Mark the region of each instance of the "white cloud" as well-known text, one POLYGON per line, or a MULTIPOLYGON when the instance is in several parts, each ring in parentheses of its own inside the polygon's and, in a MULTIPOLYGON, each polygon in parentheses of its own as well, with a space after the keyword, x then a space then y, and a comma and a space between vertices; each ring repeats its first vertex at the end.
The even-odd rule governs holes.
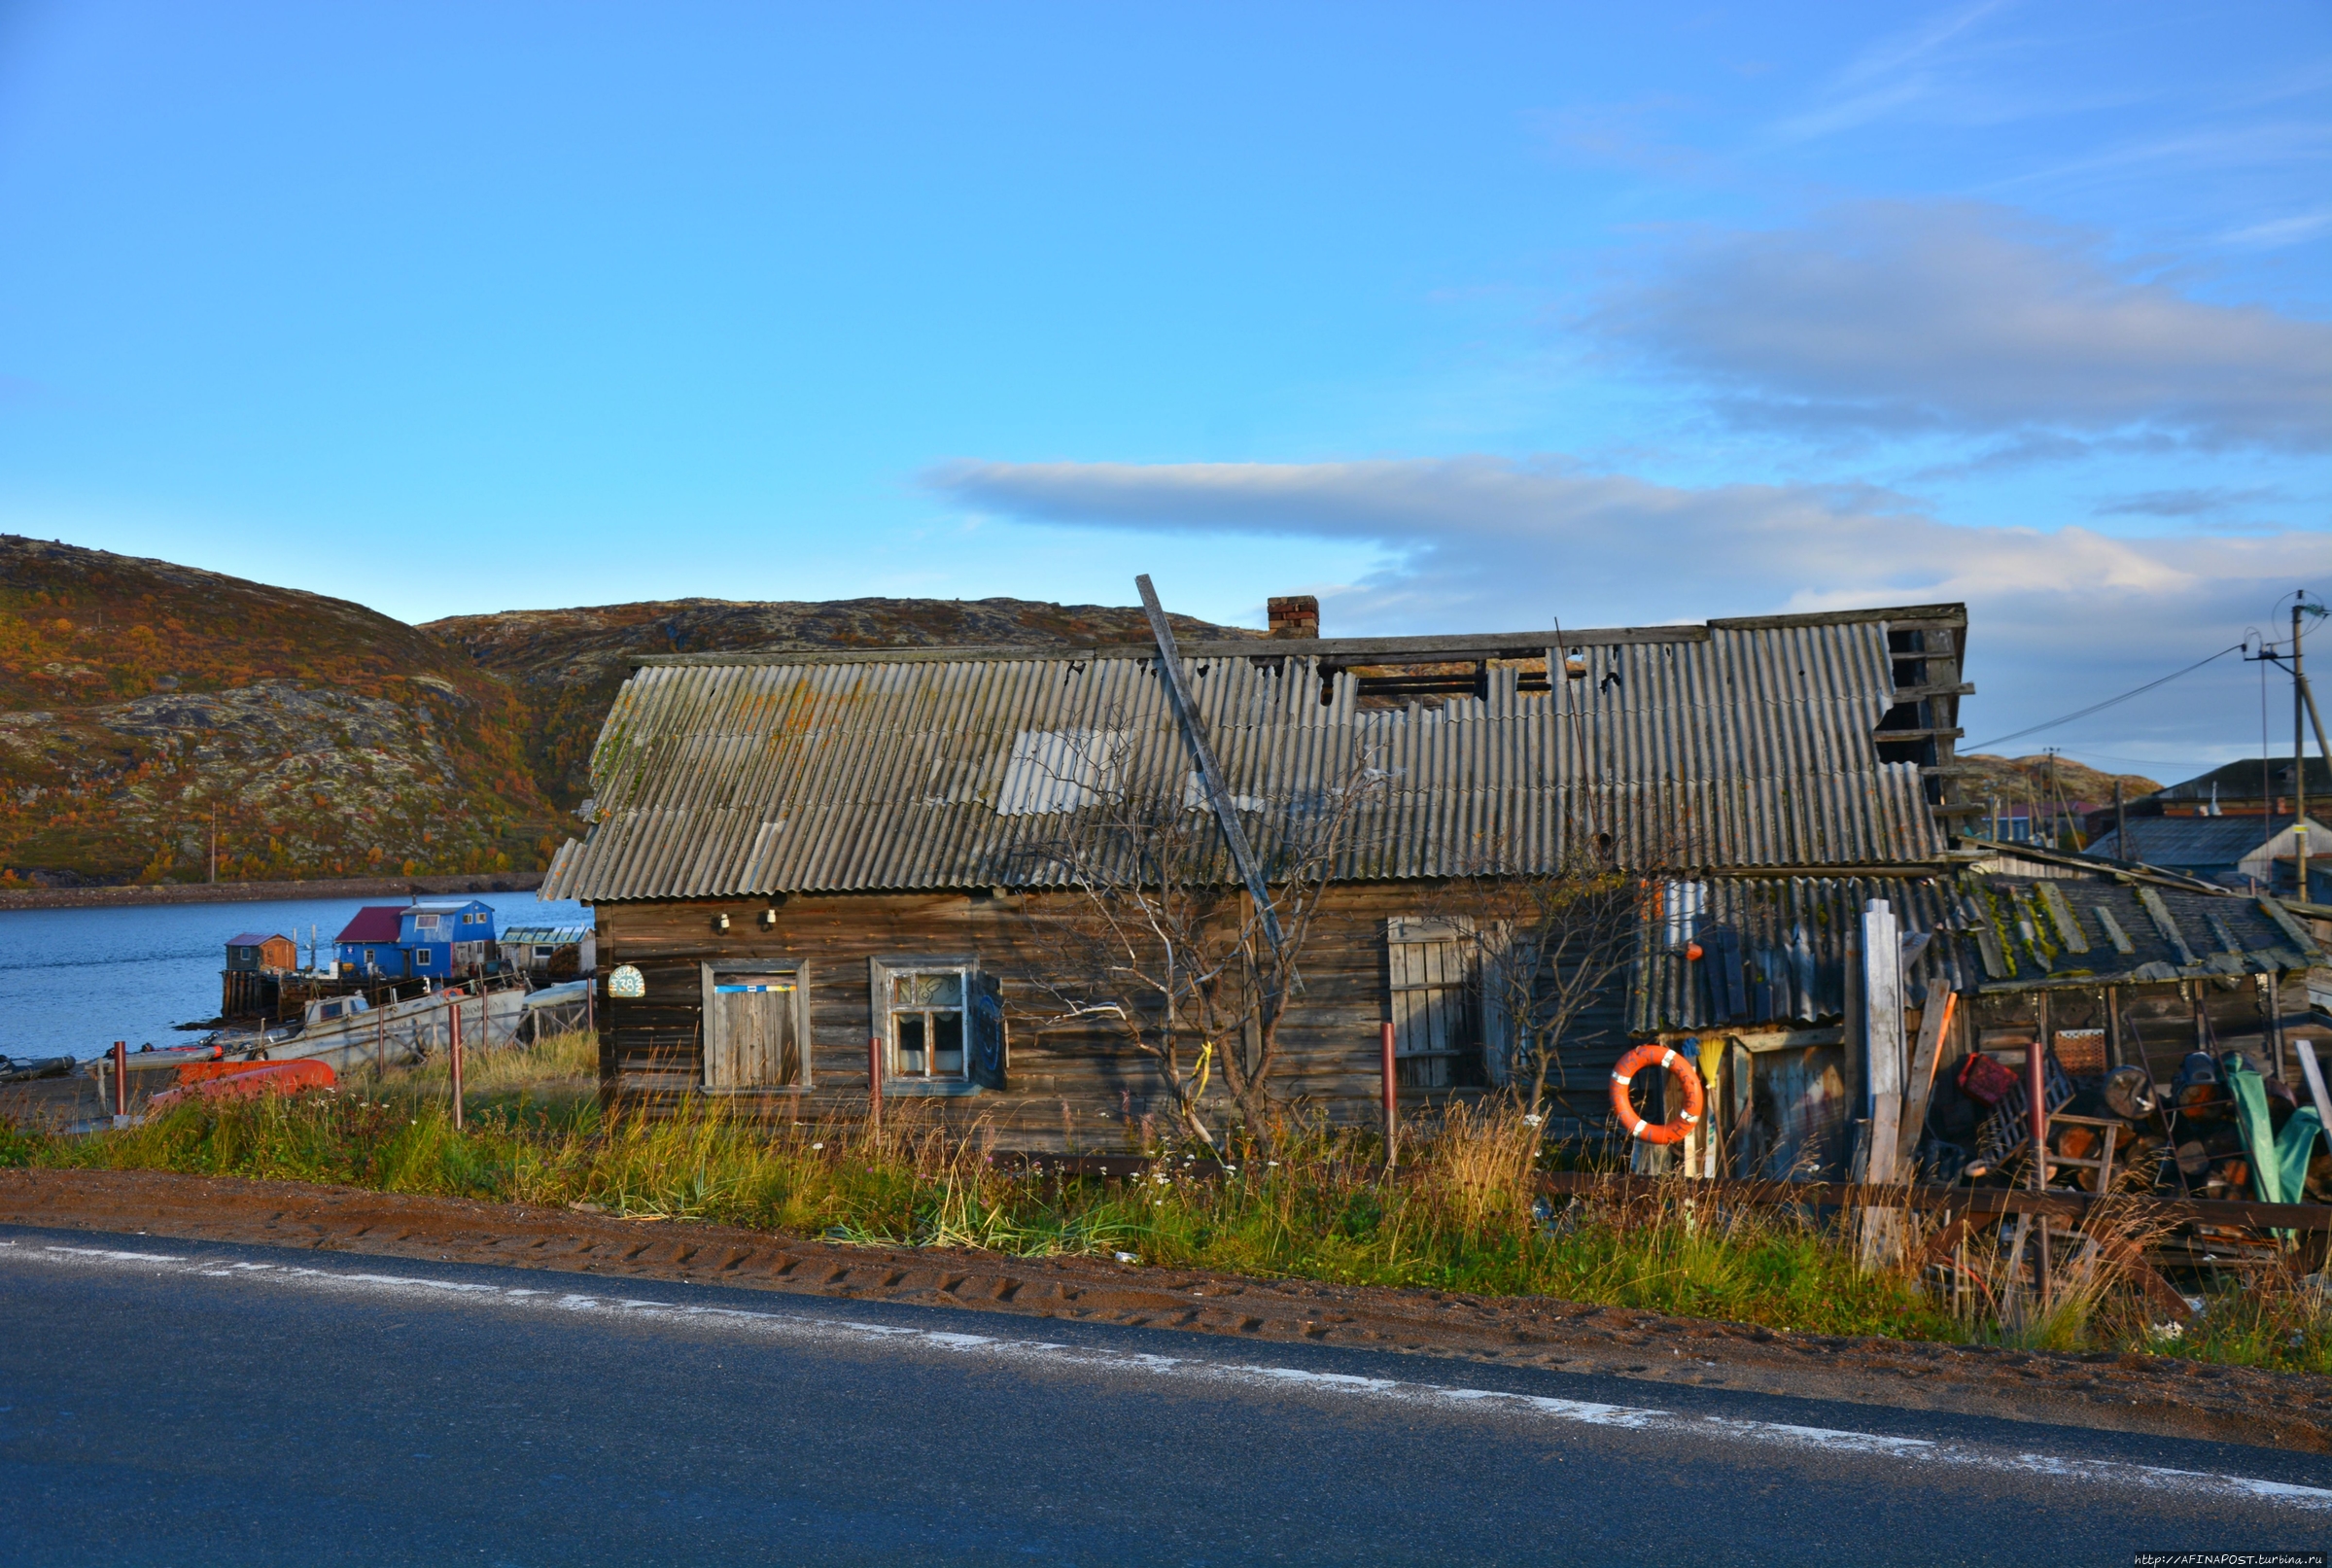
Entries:
MULTIPOLYGON (((2129 540, 2072 527, 2057 532, 1942 524, 1899 497, 1866 487, 1730 485, 1692 489, 1584 470, 1558 459, 1523 463, 1475 458, 1291 465, 953 464, 931 471, 926 482, 966 507, 1000 519, 1183 535, 1309 537, 1377 544, 1392 563, 1323 605, 1329 635, 1379 632, 1639 624, 1743 614, 1965 600, 1971 611, 1970 676, 1982 690, 1967 712, 1973 739, 2019 728, 2140 683, 2240 639, 2246 625, 2264 625, 2276 596, 2299 584, 2332 588, 2332 537, 2302 532, 2240 539, 2187 535, 2129 540)), ((2064 744, 2182 764, 2241 753, 2257 716, 2252 674, 2231 662, 2066 735, 2064 744)), ((1236 572, 1236 547, 1228 543, 1183 573, 1236 572)), ((1156 575, 1170 603, 1177 574, 1162 564, 1156 575)))
POLYGON ((2082 236, 1997 207, 1967 203, 1866 203, 1838 209, 1803 228, 1710 236, 1679 246, 1643 281, 1620 288, 1591 321, 1596 331, 1701 388, 1734 420, 1763 426, 1985 435, 2047 431, 2092 436, 2145 432, 2191 443, 2320 450, 2332 442, 2332 325, 2254 306, 2209 303, 2107 262, 2082 236))

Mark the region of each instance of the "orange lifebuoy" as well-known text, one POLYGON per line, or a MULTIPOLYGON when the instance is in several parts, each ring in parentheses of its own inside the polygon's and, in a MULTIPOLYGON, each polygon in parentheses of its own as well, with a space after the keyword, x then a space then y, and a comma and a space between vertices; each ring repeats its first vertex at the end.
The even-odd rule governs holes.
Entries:
POLYGON ((1653 1144, 1671 1144, 1682 1140, 1701 1120, 1706 1104, 1701 1077, 1690 1061, 1672 1048, 1656 1044, 1646 1044, 1633 1048, 1620 1059, 1612 1072, 1612 1100, 1616 1119, 1637 1138, 1653 1144), (1628 1093, 1635 1071, 1654 1064, 1666 1070, 1682 1085, 1685 1104, 1659 1126, 1649 1124, 1634 1108, 1628 1093))

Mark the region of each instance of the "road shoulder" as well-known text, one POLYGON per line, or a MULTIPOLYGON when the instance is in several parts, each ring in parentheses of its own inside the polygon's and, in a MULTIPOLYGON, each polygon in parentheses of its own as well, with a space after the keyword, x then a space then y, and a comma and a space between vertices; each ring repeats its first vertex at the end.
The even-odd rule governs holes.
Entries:
POLYGON ((96 1231, 387 1257, 511 1266, 601 1276, 689 1281, 846 1300, 874 1300, 1213 1335, 1251 1341, 1315 1343, 2037 1423, 2225 1442, 2313 1453, 2332 1452, 2332 1379, 2137 1355, 2086 1356, 1805 1334, 1554 1301, 1274 1280, 1071 1258, 1027 1259, 962 1250, 862 1247, 708 1224, 633 1221, 590 1213, 310 1185, 140 1171, 0 1170, 0 1223, 61 1231, 96 1231))

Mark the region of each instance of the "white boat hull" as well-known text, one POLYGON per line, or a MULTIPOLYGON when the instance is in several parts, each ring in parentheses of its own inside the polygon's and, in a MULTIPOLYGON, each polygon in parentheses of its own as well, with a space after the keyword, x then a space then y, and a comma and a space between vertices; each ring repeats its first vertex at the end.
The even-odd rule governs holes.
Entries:
POLYGON ((482 996, 436 993, 309 1026, 289 1040, 270 1042, 265 1051, 269 1061, 318 1060, 341 1073, 367 1065, 379 1067, 405 1065, 442 1057, 448 1050, 456 1009, 466 1051, 505 1048, 517 1042, 527 994, 519 990, 497 990, 482 996))

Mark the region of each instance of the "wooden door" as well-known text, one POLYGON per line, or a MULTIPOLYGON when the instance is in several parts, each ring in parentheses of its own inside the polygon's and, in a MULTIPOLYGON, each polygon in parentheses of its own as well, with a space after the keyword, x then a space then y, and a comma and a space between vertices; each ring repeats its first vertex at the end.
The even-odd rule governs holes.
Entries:
POLYGON ((714 1088, 786 1087, 801 1082, 801 1054, 797 1030, 796 981, 790 974, 723 974, 714 980, 707 1032, 706 1083, 714 1088))

